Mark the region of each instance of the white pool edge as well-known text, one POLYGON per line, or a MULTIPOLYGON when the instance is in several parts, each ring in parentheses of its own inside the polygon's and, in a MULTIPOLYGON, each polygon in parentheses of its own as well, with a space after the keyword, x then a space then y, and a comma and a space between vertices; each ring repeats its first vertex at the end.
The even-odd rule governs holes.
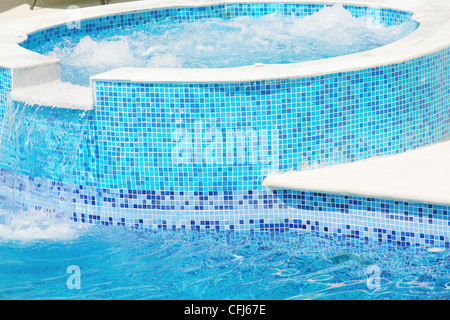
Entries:
POLYGON ((450 205, 450 154, 450 140, 393 155, 379 156, 353 162, 308 170, 269 174, 261 183, 270 190, 290 190, 373 198, 445 205, 450 205))

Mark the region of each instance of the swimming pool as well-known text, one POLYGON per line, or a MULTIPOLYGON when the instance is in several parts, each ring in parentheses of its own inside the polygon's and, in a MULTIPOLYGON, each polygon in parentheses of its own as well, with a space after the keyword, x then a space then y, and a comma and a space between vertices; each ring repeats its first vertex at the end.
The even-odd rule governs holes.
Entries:
MULTIPOLYGON (((246 15, 260 16, 278 12, 288 15, 305 16, 323 9, 325 5, 312 2, 226 2, 222 3, 196 2, 147 2, 81 10, 83 17, 76 29, 61 15, 35 21, 19 28, 5 29, 14 36, 4 36, 5 46, 24 55, 3 58, 0 80, 0 99, 2 123, 2 205, 5 209, 4 220, 11 224, 13 213, 34 212, 39 216, 69 216, 73 225, 95 225, 93 234, 110 233, 103 226, 124 227, 149 232, 150 239, 157 230, 170 237, 194 231, 193 235, 207 234, 208 241, 227 238, 230 234, 259 239, 269 235, 277 235, 298 249, 303 243, 329 241, 332 253, 324 255, 330 262, 352 242, 360 250, 379 248, 380 256, 402 247, 431 257, 428 248, 446 249, 450 248, 449 235, 448 204, 414 202, 403 199, 386 199, 299 190, 269 190, 262 183, 270 173, 303 170, 399 153, 445 140, 449 133, 449 43, 444 36, 448 26, 448 5, 439 1, 440 8, 430 23, 423 4, 406 2, 389 9, 371 0, 365 4, 336 1, 356 17, 370 15, 385 25, 397 25, 412 18, 420 23, 416 31, 398 41, 367 51, 320 60, 283 64, 265 64, 219 69, 121 68, 92 76, 89 89, 61 83, 61 61, 26 51, 54 38, 161 20, 193 21, 212 17, 226 19, 246 15), (310 236, 311 240, 296 242, 292 239, 310 236)), ((446 297, 447 280, 443 266, 448 258, 445 251, 433 266, 441 278, 437 297, 446 297)), ((345 253, 343 260, 358 263, 357 276, 346 280, 359 280, 367 289, 366 265, 355 255, 345 253)), ((276 296, 283 299, 294 297, 297 289, 276 296)), ((334 268, 324 262, 313 273, 334 268)), ((6 232, 13 235, 24 227, 22 223, 6 232)), ((250 243, 252 259, 259 254, 250 243)), ((226 297, 221 295, 200 295, 186 297, 226 297)), ((278 243, 269 241, 269 250, 278 243)), ((259 292, 254 298, 268 297, 259 292)), ((375 257, 378 266, 384 258, 375 257)), ((307 260, 307 253, 297 253, 307 260)))
POLYGON ((434 252, 422 247, 405 247, 363 242, 357 239, 328 239, 306 232, 276 234, 264 232, 244 235, 237 232, 222 232, 210 233, 186 231, 133 231, 97 225, 82 229, 86 225, 66 226, 60 222, 59 229, 45 230, 54 238, 46 239, 29 239, 21 238, 0 243, 2 253, 0 279, 0 298, 5 299, 124 299, 193 300, 383 300, 387 299, 406 300, 448 300, 450 284, 448 251, 434 252), (77 280, 75 269, 80 272, 77 280))

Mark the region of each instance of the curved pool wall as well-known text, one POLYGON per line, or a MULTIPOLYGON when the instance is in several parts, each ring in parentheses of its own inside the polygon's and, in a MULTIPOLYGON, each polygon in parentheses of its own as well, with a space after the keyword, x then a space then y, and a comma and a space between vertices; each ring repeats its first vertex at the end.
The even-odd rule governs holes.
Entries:
MULTIPOLYGON (((4 186, 45 195, 50 194, 47 198, 70 204, 73 220, 94 224, 123 225, 141 229, 184 229, 243 232, 305 230, 333 237, 346 237, 408 245, 432 245, 449 247, 448 205, 433 204, 287 190, 271 191, 262 186, 263 179, 270 173, 306 169, 402 152, 445 140, 449 135, 450 46, 448 44, 421 56, 365 68, 307 76, 267 77, 262 79, 247 77, 230 80, 227 76, 210 81, 212 71, 202 80, 194 71, 190 80, 187 71, 178 80, 170 78, 178 70, 166 70, 147 77, 153 70, 117 70, 91 78, 95 104, 94 110, 86 112, 86 126, 80 145, 71 182, 53 180, 42 184, 47 177, 29 177, 20 167, 6 166, 1 170, 4 186)), ((71 29, 64 25, 35 32, 21 45, 30 48, 47 39, 76 32, 99 30, 125 24, 129 25, 167 18, 188 21, 209 17, 230 18, 244 14, 261 15, 275 11, 302 16, 318 11, 324 5, 285 3, 258 3, 238 4, 229 3, 189 8, 172 8, 130 12, 110 17, 93 18, 80 23, 81 29, 71 29)), ((347 9, 354 15, 373 14, 386 25, 399 24, 413 14, 396 10, 349 5, 347 9)), ((7 95, 13 83, 10 69, 3 67, 0 71, 0 116, 5 113, 7 95)), ((240 67, 223 71, 242 75, 240 67)), ((41 204, 30 201, 28 208, 42 208, 41 204)), ((253 66, 262 70, 271 66, 253 66)))

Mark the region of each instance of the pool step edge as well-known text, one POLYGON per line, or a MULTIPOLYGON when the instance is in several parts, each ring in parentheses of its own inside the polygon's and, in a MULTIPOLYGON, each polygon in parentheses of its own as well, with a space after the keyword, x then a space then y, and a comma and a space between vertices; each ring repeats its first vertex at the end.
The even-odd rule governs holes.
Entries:
POLYGON ((381 199, 445 205, 450 205, 450 162, 450 142, 449 140, 394 155, 373 157, 351 163, 341 164, 310 170, 270 174, 261 183, 270 190, 289 190, 324 193, 375 198, 381 199))

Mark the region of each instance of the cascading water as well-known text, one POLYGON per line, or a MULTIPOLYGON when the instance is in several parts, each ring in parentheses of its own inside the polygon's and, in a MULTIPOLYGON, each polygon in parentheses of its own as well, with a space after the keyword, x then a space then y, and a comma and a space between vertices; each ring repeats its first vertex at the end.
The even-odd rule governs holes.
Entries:
POLYGON ((78 151, 87 121, 87 112, 75 110, 41 107, 20 102, 9 100, 1 127, 0 140, 0 240, 22 240, 40 238, 50 239, 72 237, 77 227, 70 223, 69 218, 71 211, 72 187, 72 175, 73 167, 78 156, 78 151))

